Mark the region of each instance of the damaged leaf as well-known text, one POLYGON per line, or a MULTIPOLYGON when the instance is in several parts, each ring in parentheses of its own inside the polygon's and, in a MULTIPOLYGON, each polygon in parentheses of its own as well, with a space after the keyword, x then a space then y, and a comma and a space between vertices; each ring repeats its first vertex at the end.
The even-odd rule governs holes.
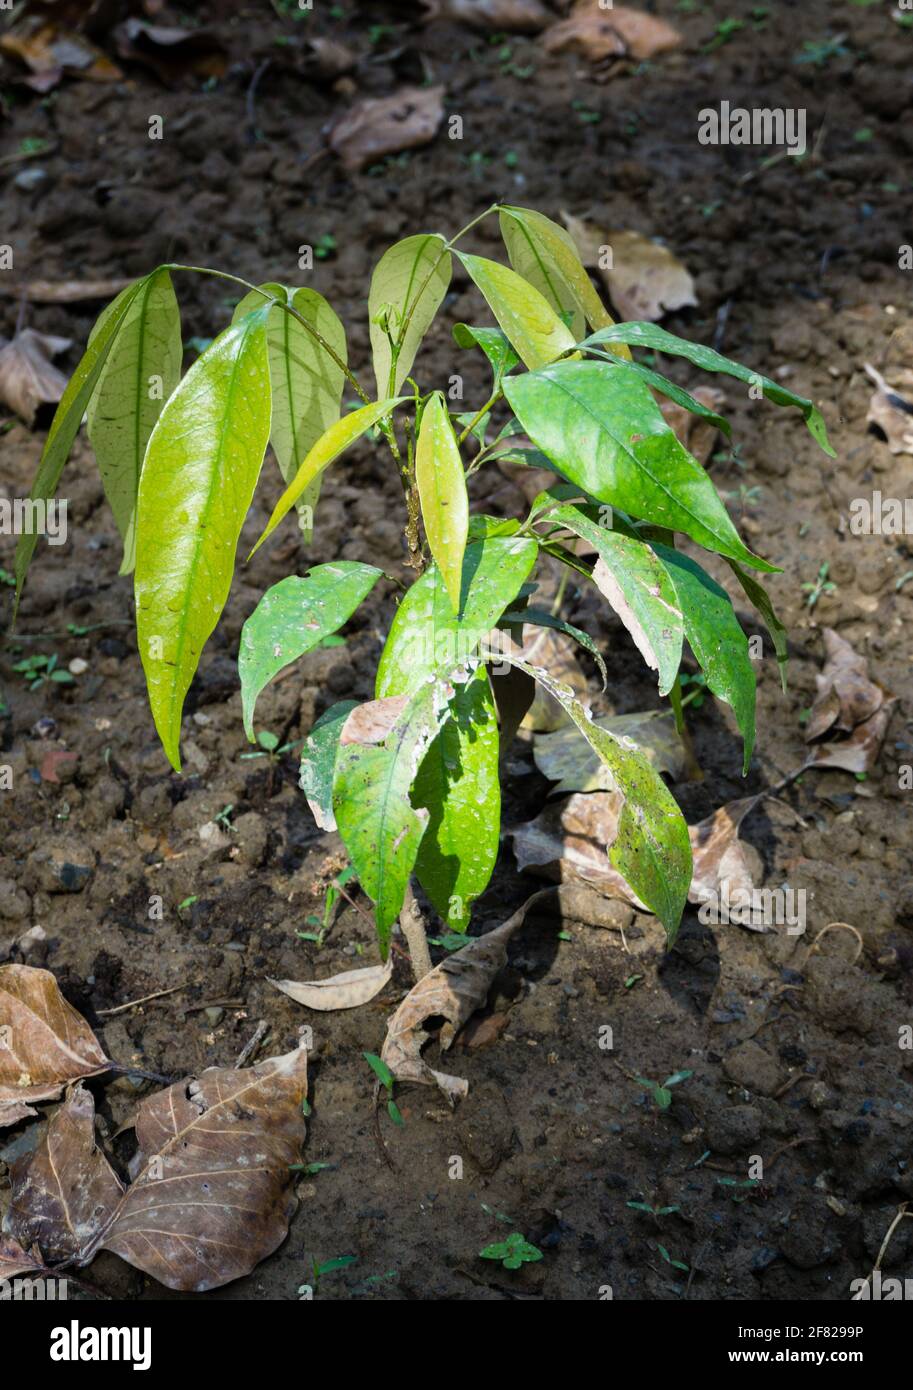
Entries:
MULTIPOLYGON (((612 784, 611 774, 574 725, 570 724, 553 732, 534 734, 533 755, 537 766, 545 777, 558 783, 552 794, 608 790, 612 784)), ((621 715, 593 721, 623 741, 628 740, 646 756, 657 771, 668 773, 675 780, 680 780, 694 769, 693 756, 676 729, 674 716, 671 710, 656 710, 621 715)))
POLYGON ((381 992, 391 978, 393 967, 393 956, 391 952, 386 963, 341 973, 323 980, 300 982, 269 979, 270 983, 299 1003, 309 1008, 322 1011, 332 1011, 352 1008, 365 1004, 381 992))
POLYGON ((822 633, 825 647, 825 664, 821 673, 816 676, 817 693, 805 730, 806 741, 813 741, 833 727, 847 733, 872 716, 883 705, 885 696, 882 688, 868 678, 868 661, 854 650, 852 646, 833 629, 824 628, 822 633))

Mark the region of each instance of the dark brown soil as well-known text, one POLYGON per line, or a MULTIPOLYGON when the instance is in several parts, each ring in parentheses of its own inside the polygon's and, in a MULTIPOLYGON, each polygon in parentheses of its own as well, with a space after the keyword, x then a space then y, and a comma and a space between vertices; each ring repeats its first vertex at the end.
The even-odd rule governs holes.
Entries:
MULTIPOLYGON (((291 532, 242 569, 186 707, 183 777, 171 773, 153 732, 132 625, 132 592, 87 444, 78 442, 61 490, 71 503, 68 546, 37 552, 17 629, 0 650, 0 761, 14 769, 14 791, 1 791, 0 958, 49 967, 118 1060, 177 1076, 233 1062, 260 1019, 269 1023, 268 1053, 286 1051, 304 1020, 315 1027, 308 1161, 330 1165, 299 1183, 300 1208, 283 1248, 249 1277, 205 1298, 295 1298, 316 1260, 354 1253, 358 1263, 323 1279, 320 1298, 595 1299, 608 1284, 619 1299, 845 1299, 851 1279, 869 1273, 899 1203, 913 1198, 913 1054, 898 1047, 898 1028, 913 1021, 913 816, 897 770, 911 759, 913 582, 910 538, 852 536, 844 522, 853 496, 909 494, 910 461, 867 430, 867 361, 882 365, 891 333, 911 318, 911 273, 898 269, 898 249, 913 232, 913 34, 890 19, 892 6, 770 1, 761 27, 749 0, 653 8, 685 31, 686 47, 603 83, 574 55, 546 56, 533 38, 490 40, 455 24, 414 25, 414 6, 342 2, 340 21, 319 4, 307 32, 338 36, 364 57, 352 78, 361 96, 429 76, 447 85, 446 110, 462 115, 465 133, 352 177, 320 152, 323 127, 348 96, 287 71, 278 37, 298 40, 304 28, 262 6, 195 6, 226 38, 233 62, 222 82, 166 87, 135 65, 122 85, 64 82, 47 101, 20 88, 0 129, 0 155, 34 136, 57 141, 42 184, 24 193, 5 168, 1 241, 15 245, 17 279, 132 275, 175 259, 296 284, 298 247, 332 235, 337 247, 310 279, 345 319, 354 369, 369 366, 364 301, 372 262, 397 237, 424 228, 451 232, 498 198, 664 237, 696 277, 699 306, 664 320, 672 331, 722 349, 765 372, 786 366, 790 385, 822 406, 838 459, 824 458, 796 416, 727 392, 741 457, 711 466, 748 538, 782 569, 771 590, 791 636, 791 691, 783 697, 772 656, 760 663, 758 752, 745 782, 729 713, 709 699, 689 720, 705 779, 676 789, 690 822, 729 799, 773 785, 805 759, 801 725, 823 659, 819 627, 833 626, 870 660, 871 675, 900 696, 879 765, 863 782, 841 771, 810 773, 746 824, 770 884, 810 892, 806 936, 703 927, 690 912, 671 954, 652 919, 637 915, 621 933, 539 918, 518 933, 489 1003, 510 1020, 495 1044, 454 1053, 471 1093, 453 1114, 428 1090, 402 1092, 403 1129, 381 1122, 395 1172, 380 1157, 372 1126, 372 1077, 361 1052, 379 1052, 387 1017, 409 982, 401 964, 385 994, 361 1010, 311 1017, 266 981, 330 975, 374 954, 366 921, 346 908, 321 949, 296 937, 344 859, 338 839, 316 830, 298 786, 296 760, 246 761, 235 660, 240 627, 268 584, 341 554, 404 574, 397 479, 363 446, 327 478, 313 546, 305 550, 291 532), (760 165, 768 151, 698 145, 695 113, 724 99, 746 106, 805 107, 818 158, 760 165), (74 686, 27 691, 11 664, 35 650, 88 661, 74 686), (476 1257, 479 1249, 515 1228, 546 1253, 516 1276, 476 1257), (681 1068, 694 1071, 661 1114, 630 1075, 660 1079, 681 1068), (48 749, 78 753, 73 780, 55 786, 38 771, 48 749), (846 52, 819 66, 794 61, 806 43, 841 33, 846 52), (826 562, 835 587, 810 610, 802 589, 826 562), (231 832, 205 845, 197 831, 228 806, 231 832), (98 1012, 177 985, 181 991, 112 1017, 98 1012), (716 23, 735 16, 745 27, 708 53, 716 23), (737 1188, 753 1156, 766 1160, 760 1187, 737 1188), (629 1207, 632 1201, 677 1208, 659 1220, 629 1207), (165 117, 165 141, 147 139, 149 115, 165 117), (832 930, 809 955, 818 931, 840 920, 863 936, 832 930), (599 1047, 603 1026, 614 1029, 614 1051, 599 1047)), ((314 653, 260 698, 258 723, 296 741, 333 700, 368 697, 395 589, 387 583, 348 624, 346 646, 314 653)), ((596 591, 571 592, 565 615, 596 637, 610 665, 609 710, 653 707, 656 687, 596 591)), ((451 324, 481 316, 476 293, 458 278, 420 363, 428 384, 464 371, 467 401, 483 401, 484 370, 451 345, 451 324)), ((186 276, 178 283, 187 337, 210 337, 227 321, 226 286, 186 276)), ((18 497, 30 486, 47 420, 31 433, 17 423, 2 436, 1 490, 18 497)), ((548 792, 521 741, 510 756, 504 825, 536 815, 548 792)), ((497 874, 472 923, 476 933, 499 922, 529 893, 506 842, 497 874)), ((98 306, 32 306, 32 326, 84 342, 98 306)), ((107 1255, 90 1276, 115 1297, 174 1297, 107 1255)), ((109 1132, 130 1116, 138 1090, 126 1077, 95 1088, 109 1132)), ((475 496, 489 510, 520 513, 522 497, 499 473, 481 473, 475 496)), ((913 1222, 900 1223, 882 1266, 913 1276, 913 1222)), ((279 490, 272 480, 252 510, 241 544, 254 541, 279 490)), ((35 1139, 39 1123, 2 1135, 0 1160, 35 1139)), ((17 305, 0 297, 0 330, 11 335, 17 305)), ((0 536, 0 563, 10 570, 14 540, 0 536)), ((475 245, 498 255, 487 223, 475 245)))

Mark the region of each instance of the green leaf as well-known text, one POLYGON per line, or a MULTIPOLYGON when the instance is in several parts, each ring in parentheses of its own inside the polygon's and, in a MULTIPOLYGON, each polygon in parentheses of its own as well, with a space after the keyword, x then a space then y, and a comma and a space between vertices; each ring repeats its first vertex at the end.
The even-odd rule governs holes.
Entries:
POLYGON ((505 334, 499 329, 470 326, 464 323, 457 323, 452 330, 454 340, 461 349, 476 346, 482 349, 492 368, 494 376, 493 390, 500 388, 503 377, 517 365, 519 359, 505 334))
POLYGON ((581 261, 574 242, 567 230, 535 210, 504 205, 499 214, 501 232, 513 268, 540 292, 558 314, 572 312, 570 327, 576 341, 583 337, 586 322, 594 329, 612 326, 614 322, 603 305, 581 261))
POLYGON ((615 530, 607 530, 593 521, 577 506, 563 505, 549 511, 548 519, 568 528, 595 548, 601 562, 594 571, 592 578, 624 624, 649 667, 658 672, 659 692, 665 696, 671 688, 680 667, 683 632, 683 620, 675 590, 667 573, 651 549, 645 542, 615 530))
MULTIPOLYGON (((61 474, 81 422, 127 313, 146 280, 138 280, 121 292, 112 310, 87 347, 64 392, 52 421, 30 494, 32 500, 40 499, 45 501, 55 495, 61 474)), ((13 620, 17 612, 25 579, 37 541, 37 531, 20 535, 16 548, 14 566, 16 585, 13 620)))
POLYGON ((330 426, 312 447, 274 509, 266 527, 250 554, 256 552, 306 490, 339 455, 405 399, 396 398, 368 404, 343 417, 330 426))
POLYGON ((415 863, 415 874, 436 909, 454 932, 466 932, 473 902, 488 885, 497 859, 500 831, 499 738, 496 707, 485 667, 480 665, 469 682, 458 687, 450 705, 450 713, 424 759, 413 787, 413 805, 428 809, 429 819, 415 863))
MULTIPOLYGON (((337 755, 332 800, 338 829, 361 885, 375 903, 375 918, 382 957, 387 958, 391 926, 402 908, 405 892, 428 820, 428 812, 412 808, 408 797, 422 759, 440 728, 451 689, 442 679, 424 683, 416 695, 405 701, 398 698, 374 703, 389 706, 389 731, 381 743, 342 742, 337 755)), ((350 716, 348 729, 357 718, 357 710, 350 716)))
POLYGON ((813 437, 826 454, 834 458, 835 452, 829 442, 825 422, 820 412, 811 401, 792 392, 766 377, 721 355, 710 348, 681 339, 656 325, 642 322, 629 322, 598 330, 580 345, 585 348, 591 345, 623 343, 683 357, 704 370, 729 375, 749 384, 760 388, 765 397, 780 406, 794 406, 800 410, 813 437))
POLYGON ((372 276, 368 304, 373 360, 379 398, 396 395, 411 371, 418 349, 449 287, 452 271, 452 261, 443 238, 436 234, 421 234, 409 237, 395 244, 381 257, 372 276))
MULTIPOLYGON (((300 320, 279 306, 272 308, 268 321, 268 344, 273 406, 272 411, 271 442, 284 482, 291 483, 302 460, 328 428, 339 419, 345 371, 300 320)), ((325 298, 314 290, 267 283, 260 289, 293 308, 316 331, 344 365, 347 359, 346 335, 342 323, 325 298)), ((321 487, 319 478, 306 488, 297 502, 301 531, 310 539, 312 518, 321 487)), ((260 290, 246 294, 234 311, 233 322, 264 304, 260 290)))
POLYGON ((320 641, 343 625, 362 602, 382 575, 382 571, 372 566, 350 561, 336 561, 311 568, 305 577, 289 576, 268 590, 242 628, 238 664, 241 685, 244 726, 249 740, 254 741, 253 720, 256 701, 260 693, 281 669, 315 647, 320 641))
POLYGON ((747 773, 755 739, 755 673, 749 657, 747 639, 739 623, 728 594, 693 559, 657 543, 653 548, 669 574, 676 592, 683 617, 685 635, 713 693, 732 707, 743 739, 743 772, 747 773))
POLYGON ((609 680, 604 660, 597 646, 589 634, 546 610, 531 607, 519 612, 505 614, 502 622, 508 624, 540 626, 564 633, 578 643, 592 656, 598 667, 604 690, 609 680))
POLYGON ((385 1062, 378 1055, 364 1051, 362 1054, 381 1084, 391 1092, 395 1081, 393 1073, 385 1062))
POLYGON ((378 698, 415 692, 433 673, 454 669, 468 659, 514 599, 533 568, 538 554, 537 542, 529 538, 499 537, 467 544, 463 562, 460 610, 456 616, 440 570, 433 564, 409 589, 395 613, 378 668, 376 690, 378 698))
POLYGON ((466 546, 469 510, 464 470, 459 448, 441 393, 435 392, 423 410, 415 457, 415 473, 424 524, 431 553, 442 575, 455 612, 459 609, 463 558, 466 546))
POLYGON ((774 646, 781 678, 781 683, 784 694, 787 688, 788 646, 787 631, 774 610, 769 596, 763 586, 747 573, 734 561, 730 560, 729 564, 747 596, 762 616, 774 646))
POLYGON ((299 786, 303 790, 318 827, 326 831, 336 830, 336 824, 332 809, 332 787, 340 734, 347 717, 357 705, 356 701, 347 700, 335 703, 316 721, 303 748, 300 764, 299 786))
POLYGON ((457 252, 462 264, 481 292, 497 321, 521 359, 528 368, 542 367, 575 346, 577 340, 540 293, 512 270, 492 260, 457 252))
POLYGON ((139 487, 135 589, 138 639, 155 724, 170 762, 180 771, 179 739, 183 703, 206 642, 215 627, 228 596, 238 539, 259 477, 270 429, 270 385, 267 351, 267 312, 264 308, 224 331, 194 364, 166 404, 150 439, 139 487))
MULTIPOLYGON (((87 432, 95 453, 106 496, 125 547, 120 574, 130 573, 134 569, 136 510, 139 482, 148 441, 164 405, 179 382, 183 357, 180 312, 168 271, 160 268, 142 281, 121 322, 115 345, 107 358, 87 410, 87 432)), ((89 341, 93 341, 117 306, 117 299, 98 319, 89 341)))
POLYGON ((654 389, 684 409, 706 421, 727 436, 731 438, 731 425, 726 419, 699 401, 687 391, 640 362, 632 361, 621 363, 609 353, 597 355, 623 370, 635 373, 654 389))
POLYGON ((646 386, 635 375, 604 362, 566 361, 505 381, 504 388, 510 405, 535 444, 556 463, 563 474, 592 497, 660 526, 683 532, 707 548, 764 571, 776 568, 747 551, 706 472, 678 440, 646 386))
POLYGON ((611 864, 664 925, 670 946, 676 935, 692 879, 692 858, 688 830, 678 805, 648 760, 639 752, 622 744, 610 732, 596 724, 574 692, 541 669, 510 655, 504 658, 535 679, 560 703, 599 756, 612 776, 614 786, 624 797, 615 840, 607 850, 611 864))

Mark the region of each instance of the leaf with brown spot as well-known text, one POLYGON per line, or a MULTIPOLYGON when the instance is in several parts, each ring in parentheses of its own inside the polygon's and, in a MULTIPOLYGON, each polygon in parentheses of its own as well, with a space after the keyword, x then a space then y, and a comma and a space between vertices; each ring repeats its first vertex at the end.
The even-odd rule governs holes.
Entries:
POLYGON ((90 1092, 79 1082, 69 1090, 63 1104, 52 1115, 45 1136, 35 1151, 16 1160, 10 1170, 12 1197, 8 1217, 9 1227, 22 1244, 39 1244, 48 1260, 57 1261, 77 1256, 105 1227, 125 1190, 100 1149, 96 1146, 94 1101, 90 1092))
POLYGON ((47 971, 21 965, 0 966, 0 1128, 36 1113, 32 1107, 35 1102, 56 1099, 66 1084, 106 1071, 110 1064, 84 1019, 64 999, 52 974, 47 971))
POLYGON ((446 959, 417 983, 403 1001, 390 1021, 381 1056, 396 1080, 438 1086, 451 1104, 468 1093, 468 1082, 464 1079, 434 1070, 422 1059, 422 1050, 432 1036, 423 1026, 428 1019, 442 1017, 446 1020, 438 1034, 441 1050, 450 1049, 456 1035, 474 1012, 484 1003, 493 981, 506 962, 508 941, 521 925, 530 907, 549 895, 549 890, 532 895, 508 921, 477 939, 446 959))
POLYGON ((43 403, 55 403, 59 401, 67 384, 67 378, 53 365, 52 358, 71 347, 71 339, 42 334, 30 329, 24 329, 0 348, 0 402, 11 408, 30 428, 38 406, 43 403))
POLYGON ((390 952, 386 963, 345 972, 320 980, 303 982, 269 979, 270 983, 300 1004, 315 1010, 328 1011, 347 1009, 365 1004, 381 992, 391 978, 394 958, 390 952))
POLYGON ((329 145, 349 173, 357 172, 366 166, 380 161, 387 155, 425 145, 433 139, 443 119, 443 85, 425 88, 406 88, 389 97, 365 99, 356 104, 335 123, 329 135, 329 145))
POLYGON ((856 652, 852 646, 833 629, 825 628, 823 634, 825 649, 825 664, 821 674, 816 676, 817 693, 805 731, 806 742, 816 739, 833 727, 848 733, 876 713, 881 708, 885 698, 883 689, 868 678, 868 661, 856 652))

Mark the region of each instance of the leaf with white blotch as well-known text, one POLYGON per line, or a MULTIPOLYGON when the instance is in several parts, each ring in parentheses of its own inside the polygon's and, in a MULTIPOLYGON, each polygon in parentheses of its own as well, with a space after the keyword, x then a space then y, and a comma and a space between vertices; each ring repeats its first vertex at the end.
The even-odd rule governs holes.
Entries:
MULTIPOLYGON (((608 790, 616 784, 611 773, 574 724, 570 724, 553 732, 534 734, 533 754, 536 765, 544 777, 559 784, 551 790, 554 794, 608 790)), ((616 737, 630 742, 646 757, 657 771, 668 773, 675 781, 680 780, 694 767, 693 758, 678 732, 672 711, 668 709, 625 714, 594 720, 597 725, 616 737)))
POLYGON ((435 672, 454 669, 469 658, 516 597, 534 565, 539 551, 536 542, 530 538, 497 537, 468 544, 464 554, 459 614, 457 618, 439 569, 434 564, 409 588, 394 617, 378 666, 376 689, 378 698, 415 692, 435 672))
POLYGON ((63 1104, 52 1114, 46 1132, 34 1153, 25 1154, 12 1164, 10 1178, 12 1194, 8 1218, 10 1228, 22 1244, 38 1243, 47 1259, 55 1261, 76 1257, 103 1230, 125 1190, 96 1142, 94 1099, 79 1082, 69 1090, 63 1104))
POLYGON ((331 706, 315 723, 304 745, 300 765, 299 785, 304 792, 317 826, 325 832, 337 829, 332 807, 332 786, 340 735, 348 716, 357 706, 357 701, 340 701, 331 706))
POLYGON ((691 879, 692 862, 687 830, 681 811, 650 762, 635 748, 594 723, 587 709, 570 689, 555 681, 547 671, 510 657, 506 658, 535 678, 563 707, 610 771, 615 790, 625 798, 618 817, 617 833, 608 848, 610 863, 662 922, 670 943, 675 939, 691 879))
POLYGON ((150 439, 139 487, 135 588, 138 642, 157 730, 171 765, 180 772, 179 743, 183 703, 207 640, 217 624, 230 590, 238 541, 259 477, 270 430, 270 386, 267 350, 267 308, 256 311, 223 332, 197 360, 164 407, 150 439))
POLYGON ((477 939, 473 939, 426 975, 413 987, 390 1020, 380 1059, 396 1080, 438 1086, 451 1104, 468 1093, 468 1081, 433 1069, 423 1059, 421 1051, 432 1036, 423 1026, 429 1018, 445 1019, 438 1036, 441 1049, 448 1050, 458 1032, 476 1009, 483 1005, 493 981, 506 962, 508 942, 532 907, 551 894, 547 891, 533 895, 508 921, 477 939))
POLYGON ((313 567, 305 577, 289 576, 268 590, 242 628, 238 661, 244 725, 249 741, 254 742, 254 709, 259 694, 281 669, 312 649, 349 619, 382 575, 382 570, 357 562, 341 560, 313 567))
POLYGON ((671 578, 682 614, 685 636, 706 677, 708 689, 732 707, 743 739, 743 773, 748 771, 755 738, 756 677, 749 654, 748 643, 727 593, 695 561, 679 552, 658 544, 653 548, 671 578))
POLYGON ((107 1249, 172 1289, 203 1292, 247 1274, 284 1240, 297 1203, 291 1188, 291 1167, 299 1161, 305 1136, 302 1107, 307 1095, 307 1051, 302 1048, 244 1069, 213 1068, 142 1100, 134 1123, 139 1147, 134 1164, 137 1174, 99 1233, 82 1249, 78 1263, 86 1265, 100 1249, 107 1249))
POLYGON ((396 395, 411 372, 418 349, 448 290, 452 273, 452 261, 443 238, 436 234, 418 234, 396 243, 382 256, 372 275, 368 305, 373 362, 379 398, 396 395))
POLYGON ((704 370, 732 376, 760 390, 765 398, 780 406, 792 406, 799 409, 811 434, 823 451, 832 457, 836 455, 829 442, 823 417, 811 400, 799 396, 776 382, 702 345, 683 340, 652 323, 629 322, 598 330, 580 345, 585 349, 591 346, 604 347, 622 343, 682 357, 704 370))
POLYGON ((708 475, 677 439, 646 385, 634 374, 600 361, 564 361, 504 382, 508 403, 533 441, 557 466, 563 475, 592 497, 659 526, 683 532, 707 548, 764 571, 775 568, 752 554, 743 544, 708 475))
POLYGON ((458 687, 450 704, 449 715, 421 764, 412 792, 413 805, 428 809, 428 823, 419 847, 415 868, 417 879, 450 930, 464 933, 469 923, 473 901, 486 889, 497 861, 500 828, 499 737, 497 714, 486 669, 481 665, 467 683, 458 687))
MULTIPOLYGON (((168 270, 161 269, 148 276, 129 305, 114 349, 110 353, 87 411, 87 430, 97 461, 104 489, 124 546, 121 574, 131 573, 135 565, 137 497, 148 442, 166 401, 179 384, 183 355, 180 312, 168 270)), ((103 312, 96 324, 90 342, 117 306, 117 300, 103 312)))
POLYGON ((57 1098, 67 1083, 104 1072, 110 1064, 86 1022, 63 997, 52 972, 22 965, 0 965, 0 1128, 35 1114, 33 1103, 57 1098))
POLYGON ((268 979, 271 984, 305 1007, 320 1011, 343 1010, 363 1005, 379 994, 391 978, 393 966, 393 956, 391 952, 386 963, 345 972, 320 980, 302 982, 268 979))
POLYGON ((372 701, 353 710, 342 730, 334 771, 333 808, 338 830, 362 887, 375 904, 375 918, 382 957, 386 959, 389 947, 390 928, 402 908, 405 892, 428 820, 428 811, 413 809, 408 796, 425 754, 438 732, 453 688, 441 680, 425 681, 414 696, 398 696, 372 701))
POLYGON ((522 361, 530 369, 542 367, 575 346, 577 340, 544 297, 516 272, 492 260, 457 252, 460 261, 482 294, 498 323, 522 361))
MULTIPOLYGON (((504 205, 499 211, 500 229, 513 269, 539 291, 559 316, 571 313, 570 329, 576 340, 583 337, 587 322, 593 329, 610 326, 614 322, 600 300, 580 259, 574 242, 569 232, 537 211, 504 205)), ((631 356, 623 348, 620 356, 631 356)))
POLYGON ((442 576, 455 613, 459 608, 463 561, 468 531, 469 508, 464 469, 458 444, 441 393, 435 392, 424 407, 415 453, 415 475, 425 529, 432 556, 442 576))
MULTIPOLYGON (((267 283, 260 288, 280 302, 268 314, 268 347, 272 397, 272 418, 270 439, 283 480, 289 485, 302 461, 325 431, 339 419, 347 357, 346 334, 340 319, 324 297, 314 290, 267 283), (319 335, 335 355, 336 361, 314 334, 319 335), (280 305, 294 309, 298 318, 280 305), (304 319, 313 332, 300 321, 304 319)), ((296 503, 301 531, 310 540, 313 516, 320 490, 319 476, 306 488, 296 503)), ((234 311, 233 323, 264 304, 263 294, 258 290, 246 294, 234 311)))
POLYGON ((343 452, 401 403, 400 397, 366 405, 344 416, 329 427, 311 448, 273 510, 266 527, 251 551, 251 557, 272 533, 288 512, 320 477, 325 469, 343 452))
POLYGON ((625 626, 648 666, 658 672, 659 694, 667 694, 678 673, 682 652, 683 618, 674 587, 663 566, 645 542, 620 531, 606 529, 590 519, 580 508, 566 504, 548 511, 547 519, 568 528, 593 546, 599 556, 592 578, 625 626))
MULTIPOLYGON (((47 500, 55 495, 63 468, 84 415, 130 306, 145 282, 141 280, 133 283, 117 298, 116 305, 86 350, 63 393, 51 424, 30 494, 31 499, 47 500)), ((21 534, 17 546, 14 565, 16 584, 15 606, 17 610, 26 576, 37 541, 37 530, 21 534)))

